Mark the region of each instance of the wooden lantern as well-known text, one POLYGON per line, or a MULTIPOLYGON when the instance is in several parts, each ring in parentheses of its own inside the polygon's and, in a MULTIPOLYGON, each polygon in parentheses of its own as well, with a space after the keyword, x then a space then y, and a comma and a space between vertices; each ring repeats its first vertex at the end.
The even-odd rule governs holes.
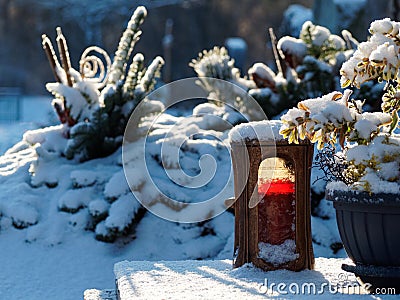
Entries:
MULTIPOLYGON (((244 138, 240 143, 232 141, 232 157, 234 170, 235 190, 235 218, 234 267, 238 267, 246 263, 252 263, 256 266, 266 270, 286 269, 296 271, 313 268, 314 260, 312 245, 310 210, 310 177, 313 152, 313 146, 307 141, 296 144, 289 144, 275 132, 275 141, 244 138), (254 202, 255 195, 258 200, 254 202), (242 164, 245 160, 248 164, 242 164)), ((275 126, 281 123, 273 122, 275 126)))

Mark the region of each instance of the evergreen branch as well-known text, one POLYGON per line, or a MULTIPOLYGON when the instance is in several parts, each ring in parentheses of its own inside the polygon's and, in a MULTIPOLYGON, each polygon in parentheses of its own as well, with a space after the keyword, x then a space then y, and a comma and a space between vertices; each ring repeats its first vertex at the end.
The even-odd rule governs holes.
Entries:
POLYGON ((124 79, 128 61, 131 55, 136 42, 139 40, 141 32, 139 29, 139 27, 143 22, 147 14, 146 9, 142 6, 136 9, 131 19, 128 23, 127 27, 123 34, 121 38, 117 49, 115 53, 115 57, 111 67, 110 75, 108 81, 110 84, 114 84, 120 80, 124 79))

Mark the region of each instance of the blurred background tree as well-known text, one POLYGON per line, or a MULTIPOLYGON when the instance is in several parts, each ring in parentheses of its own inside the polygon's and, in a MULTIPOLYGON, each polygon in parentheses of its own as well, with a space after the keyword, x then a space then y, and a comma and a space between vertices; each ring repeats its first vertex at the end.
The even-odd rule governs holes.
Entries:
POLYGON ((171 52, 171 78, 175 79, 195 75, 188 64, 202 49, 224 44, 226 38, 233 36, 244 37, 248 45, 247 67, 253 60, 267 60, 267 27, 279 27, 283 12, 290 4, 299 3, 309 6, 313 4, 311 0, 292 1, 258 0, 231 1, 227 0, 146 0, 142 1, 122 0, 89 0, 85 1, 75 0, 0 0, 0 86, 19 86, 26 94, 47 94, 43 84, 53 79, 41 46, 41 34, 46 33, 51 39, 55 38, 55 27, 61 26, 68 41, 72 64, 76 67, 82 51, 88 46, 97 45, 104 48, 109 54, 113 54, 128 17, 138 5, 145 5, 150 13, 142 27, 145 34, 137 46, 137 51, 147 53, 148 57, 163 55, 162 41, 165 31, 166 19, 173 19, 173 42, 171 52))
MULTIPOLYGON (((223 45, 228 37, 242 37, 247 43, 247 57, 244 67, 244 71, 256 61, 271 62, 272 52, 269 46, 268 27, 274 27, 278 37, 290 33, 282 23, 284 11, 291 5, 298 4, 307 9, 316 11, 322 7, 331 7, 346 1, 332 0, 243 0, 239 1, 223 0, 109 0, 0 0, 0 86, 18 86, 27 94, 47 94, 43 84, 53 79, 41 46, 41 33, 47 33, 52 40, 55 36, 55 28, 60 25, 68 40, 72 64, 76 68, 82 51, 88 46, 96 45, 104 48, 109 54, 113 54, 128 17, 138 5, 145 5, 150 13, 143 26, 143 31, 149 33, 143 36, 136 49, 152 57, 164 54, 162 42, 165 32, 165 26, 169 18, 173 21, 173 40, 170 59, 171 67, 170 79, 177 79, 195 75, 188 63, 203 49, 209 49, 216 45, 223 45)), ((373 17, 377 11, 384 15, 391 6, 396 8, 397 0, 386 1, 356 0, 371 3, 375 13, 371 14, 370 10, 363 12, 365 15, 373 17)), ((361 29, 366 33, 367 25, 361 29)), ((329 24, 320 24, 328 27, 329 24)))

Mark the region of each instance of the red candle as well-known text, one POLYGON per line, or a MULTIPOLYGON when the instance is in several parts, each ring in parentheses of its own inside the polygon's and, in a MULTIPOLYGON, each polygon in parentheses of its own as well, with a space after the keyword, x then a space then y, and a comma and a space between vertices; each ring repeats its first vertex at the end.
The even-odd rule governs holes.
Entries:
POLYGON ((258 186, 258 191, 260 195, 264 195, 258 206, 258 210, 259 226, 258 230, 259 236, 259 242, 263 242, 275 245, 280 245, 286 240, 295 240, 295 183, 286 179, 275 179, 271 181, 260 180, 258 186))

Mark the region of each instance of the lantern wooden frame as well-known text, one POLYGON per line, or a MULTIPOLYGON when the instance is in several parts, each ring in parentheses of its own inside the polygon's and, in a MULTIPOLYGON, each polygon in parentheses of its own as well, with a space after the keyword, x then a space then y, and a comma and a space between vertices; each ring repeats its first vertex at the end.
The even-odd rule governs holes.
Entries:
POLYGON ((310 209, 310 183, 311 167, 313 156, 313 146, 307 141, 297 144, 290 144, 285 140, 279 140, 275 143, 267 142, 260 142, 257 140, 250 140, 243 143, 232 143, 232 158, 234 170, 235 186, 235 195, 236 201, 234 206, 235 212, 235 218, 234 267, 239 267, 246 263, 252 263, 256 266, 266 270, 286 269, 295 271, 299 271, 305 269, 313 269, 314 263, 314 257, 312 245, 310 209), (258 205, 252 208, 249 207, 250 198, 258 183, 258 170, 261 163, 264 159, 273 157, 281 158, 294 163, 295 187, 295 237, 296 251, 299 255, 296 260, 277 266, 264 260, 258 256, 259 251, 258 246, 259 239, 258 234, 259 230, 258 205), (248 167, 241 162, 249 160, 248 167))

